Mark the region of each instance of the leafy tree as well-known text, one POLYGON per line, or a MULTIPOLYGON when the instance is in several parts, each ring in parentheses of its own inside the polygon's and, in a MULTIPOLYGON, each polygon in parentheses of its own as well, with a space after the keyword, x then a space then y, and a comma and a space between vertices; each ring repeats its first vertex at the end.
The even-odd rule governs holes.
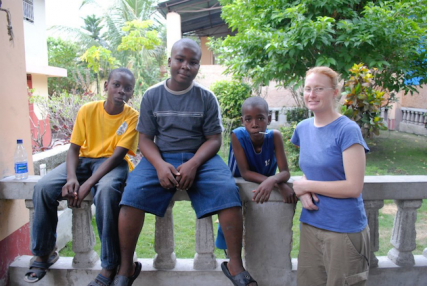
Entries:
POLYGON ((88 5, 96 7, 101 11, 103 22, 106 28, 105 39, 112 54, 110 54, 118 60, 120 66, 125 66, 131 69, 135 75, 136 83, 135 96, 132 102, 137 102, 147 88, 161 79, 160 68, 166 64, 166 38, 164 25, 155 17, 156 13, 155 6, 158 0, 116 0, 107 6, 100 1, 92 0, 84 0, 81 6, 88 5))
POLYGON ((111 56, 111 51, 99 46, 93 46, 87 50, 80 58, 87 63, 88 68, 90 68, 96 73, 97 77, 97 92, 99 95, 100 89, 100 71, 101 69, 105 71, 110 70, 116 66, 116 59, 111 56))
POLYGON ((60 67, 67 69, 67 77, 52 77, 48 78, 48 91, 49 95, 57 94, 65 90, 69 92, 76 91, 84 92, 88 90, 82 89, 76 77, 77 75, 86 73, 86 77, 89 77, 89 83, 93 76, 87 73, 79 58, 80 50, 77 44, 73 42, 59 38, 48 37, 47 41, 48 53, 48 62, 50 66, 60 67))
POLYGON ((236 34, 223 39, 212 40, 211 46, 218 55, 221 63, 227 65, 227 71, 241 77, 249 77, 257 84, 266 83, 273 79, 285 87, 301 83, 307 69, 314 66, 324 65, 336 69, 345 79, 349 74, 349 70, 354 63, 364 62, 369 66, 378 68, 379 72, 375 78, 376 85, 392 91, 404 90, 406 92, 415 90, 414 85, 406 79, 423 76, 419 84, 427 83, 425 75, 427 72, 426 51, 419 47, 426 47, 427 19, 427 0, 387 1, 339 0, 276 0, 272 1, 256 0, 219 0, 223 6, 222 16, 236 34))
POLYGON ((134 20, 126 23, 122 30, 127 33, 122 39, 121 43, 116 50, 121 51, 131 51, 130 61, 129 61, 136 79, 135 86, 135 94, 141 96, 148 87, 158 82, 160 74, 159 65, 156 61, 155 51, 156 47, 160 46, 162 42, 158 37, 157 30, 150 30, 153 24, 151 20, 144 21, 134 20), (157 76, 150 76, 154 74, 157 76))
POLYGON ((84 22, 84 26, 77 28, 59 25, 54 26, 50 28, 59 35, 67 34, 74 42, 78 44, 81 50, 85 50, 93 46, 102 46, 107 49, 108 44, 105 40, 105 35, 100 32, 104 28, 103 24, 102 19, 94 15, 89 15, 88 17, 82 18, 84 22))
MULTIPOLYGON (((110 5, 106 6, 102 4, 102 1, 92 0, 83 0, 81 7, 90 5, 101 11, 103 21, 105 24, 107 31, 105 34, 105 39, 108 44, 109 48, 112 52, 112 55, 120 61, 120 65, 127 66, 129 62, 129 57, 133 56, 130 51, 126 50, 117 51, 117 47, 122 43, 122 37, 126 36, 126 32, 122 28, 126 26, 126 22, 130 22, 136 20, 144 21, 152 18, 155 11, 155 4, 158 2, 154 0, 115 0, 110 5)), ((151 29, 156 30, 163 26, 156 20, 151 28, 151 29)))

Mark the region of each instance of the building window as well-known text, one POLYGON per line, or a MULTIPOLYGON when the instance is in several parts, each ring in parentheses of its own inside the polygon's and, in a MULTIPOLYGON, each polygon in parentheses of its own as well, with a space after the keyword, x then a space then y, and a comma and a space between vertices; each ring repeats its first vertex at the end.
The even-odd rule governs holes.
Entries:
POLYGON ((33 4, 33 0, 23 0, 23 16, 24 20, 26 20, 32 23, 34 22, 34 13, 33 4))

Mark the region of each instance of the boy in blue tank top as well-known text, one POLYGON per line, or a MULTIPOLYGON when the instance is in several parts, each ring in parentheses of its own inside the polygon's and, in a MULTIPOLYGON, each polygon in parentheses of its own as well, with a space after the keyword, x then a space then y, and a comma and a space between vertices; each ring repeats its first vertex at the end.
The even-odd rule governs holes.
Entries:
MULTIPOLYGON (((253 191, 254 195, 252 200, 257 203, 267 202, 274 187, 276 187, 282 196, 285 203, 296 203, 296 198, 293 191, 286 183, 290 176, 281 133, 277 130, 267 130, 267 126, 271 121, 271 115, 268 114, 268 105, 266 101, 260 97, 250 97, 243 102, 242 109, 242 115, 241 120, 244 127, 238 127, 232 131, 228 165, 234 177, 241 177, 247 181, 253 182, 259 184, 258 188, 253 191), (279 167, 279 173, 276 174, 277 167, 279 167)), ((218 235, 216 241, 216 247, 220 249, 227 249, 222 230, 219 224, 218 229, 218 235)))

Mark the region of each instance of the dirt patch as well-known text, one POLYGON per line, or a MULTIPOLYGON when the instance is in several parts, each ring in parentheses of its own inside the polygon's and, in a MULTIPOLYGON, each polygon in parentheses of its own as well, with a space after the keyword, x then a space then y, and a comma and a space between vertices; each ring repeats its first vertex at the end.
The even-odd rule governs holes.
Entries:
POLYGON ((395 215, 397 212, 397 206, 394 204, 385 204, 383 208, 382 207, 381 212, 384 214, 391 215, 395 215))

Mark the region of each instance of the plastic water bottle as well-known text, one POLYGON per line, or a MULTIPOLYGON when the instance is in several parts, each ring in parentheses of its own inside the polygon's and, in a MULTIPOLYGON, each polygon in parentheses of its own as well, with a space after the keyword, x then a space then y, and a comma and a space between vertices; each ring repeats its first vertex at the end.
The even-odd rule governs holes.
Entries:
POLYGON ((14 157, 15 167, 15 178, 18 179, 27 179, 28 177, 28 169, 27 158, 27 154, 23 145, 23 140, 18 138, 17 142, 17 146, 14 157))

